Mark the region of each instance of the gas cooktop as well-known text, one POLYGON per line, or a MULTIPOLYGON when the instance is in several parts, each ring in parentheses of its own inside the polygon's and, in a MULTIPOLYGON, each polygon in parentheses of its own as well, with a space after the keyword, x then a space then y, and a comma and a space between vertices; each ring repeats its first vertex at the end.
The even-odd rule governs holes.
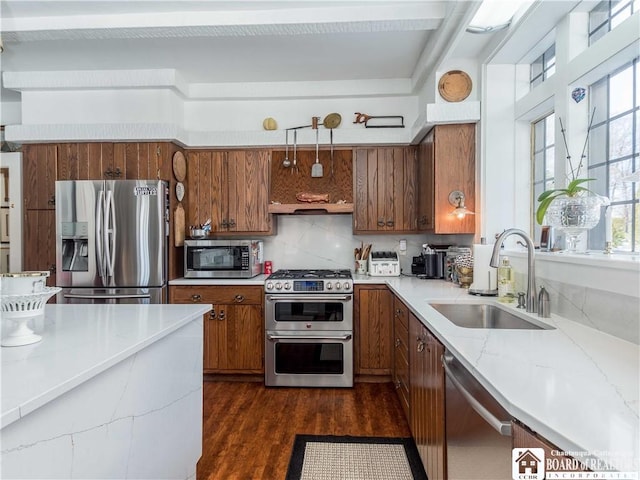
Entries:
POLYGON ((333 270, 323 269, 315 270, 311 269, 293 270, 281 270, 276 271, 267 278, 265 282, 265 292, 270 293, 276 292, 281 293, 349 293, 353 292, 353 288, 352 275, 350 270, 333 270))

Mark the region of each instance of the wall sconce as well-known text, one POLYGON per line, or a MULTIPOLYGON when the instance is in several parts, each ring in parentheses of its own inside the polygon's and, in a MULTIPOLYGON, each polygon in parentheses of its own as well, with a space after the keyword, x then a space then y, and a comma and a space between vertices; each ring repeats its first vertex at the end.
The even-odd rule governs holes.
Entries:
POLYGON ((462 191, 457 190, 450 193, 448 199, 450 204, 456 208, 449 214, 455 216, 459 219, 463 219, 467 215, 474 215, 475 213, 469 210, 464 204, 465 196, 462 191))

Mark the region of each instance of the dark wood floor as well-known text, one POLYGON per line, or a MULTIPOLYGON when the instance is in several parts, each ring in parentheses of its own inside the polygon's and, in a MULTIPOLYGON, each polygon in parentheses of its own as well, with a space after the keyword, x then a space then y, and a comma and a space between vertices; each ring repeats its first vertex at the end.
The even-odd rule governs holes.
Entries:
POLYGON ((267 388, 257 382, 216 382, 204 382, 203 452, 197 471, 197 480, 232 479, 247 480, 251 479, 284 480, 294 439, 296 434, 378 436, 403 437, 411 435, 393 384, 359 383, 352 389, 267 388))

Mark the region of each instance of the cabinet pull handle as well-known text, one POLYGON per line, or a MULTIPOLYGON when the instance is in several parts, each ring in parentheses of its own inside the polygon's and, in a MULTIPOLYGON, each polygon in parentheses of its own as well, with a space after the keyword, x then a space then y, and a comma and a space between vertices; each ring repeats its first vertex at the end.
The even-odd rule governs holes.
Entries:
POLYGON ((196 303, 201 302, 202 299, 200 294, 194 294, 191 296, 192 302, 196 303))
POLYGON ((424 351, 425 346, 425 342, 422 339, 418 339, 417 351, 420 353, 424 351))
POLYGON ((52 195, 47 202, 50 205, 55 205, 56 201, 55 203, 55 195, 52 195))
POLYGON ((390 219, 388 221, 387 219, 386 225, 389 227, 393 227, 394 225, 394 220, 390 219))
POLYGON ((221 310, 219 314, 219 318, 218 316, 219 321, 224 321, 225 319, 225 311, 223 310, 221 310))
POLYGON ((235 296, 235 301, 238 303, 244 302, 245 298, 243 295, 239 294, 235 296))
POLYGON ((209 314, 210 320, 214 320, 216 319, 216 315, 215 308, 211 308, 213 309, 210 312, 210 316, 209 314))
POLYGON ((221 224, 220 224, 222 228, 228 228, 229 226, 229 222, 226 220, 222 220, 221 224))
POLYGON ((385 225, 384 219, 380 218, 379 218, 377 222, 377 226, 382 227, 386 226, 385 225))
POLYGON ((230 227, 235 227, 236 225, 236 223, 234 219, 230 219, 228 225, 230 227))
POLYGON ((423 225, 427 224, 427 218, 426 216, 422 216, 419 220, 419 222, 422 226, 423 225))

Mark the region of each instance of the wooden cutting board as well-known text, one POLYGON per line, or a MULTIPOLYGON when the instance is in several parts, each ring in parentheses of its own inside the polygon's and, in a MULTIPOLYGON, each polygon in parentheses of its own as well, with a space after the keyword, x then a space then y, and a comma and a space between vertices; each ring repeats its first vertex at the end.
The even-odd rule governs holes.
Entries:
POLYGON ((185 210, 180 202, 176 207, 174 213, 174 243, 176 247, 181 247, 184 245, 185 235, 185 210))

